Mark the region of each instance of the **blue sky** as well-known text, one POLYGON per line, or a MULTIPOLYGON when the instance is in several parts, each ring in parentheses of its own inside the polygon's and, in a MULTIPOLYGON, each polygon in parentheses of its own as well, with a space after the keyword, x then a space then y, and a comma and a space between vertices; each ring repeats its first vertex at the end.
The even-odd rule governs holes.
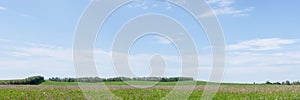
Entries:
MULTIPOLYGON (((300 80, 298 71, 300 63, 300 28, 300 11, 298 8, 300 1, 294 0, 283 1, 265 0, 210 0, 206 1, 215 12, 223 29, 226 41, 227 49, 226 70, 224 77, 224 82, 264 82, 267 80, 273 81, 300 80)), ((21 78, 33 75, 43 75, 47 77, 57 76, 62 77, 74 77, 75 75, 72 59, 72 49, 74 33, 78 22, 82 13, 89 4, 90 0, 42 0, 44 1, 28 0, 24 1, 18 0, 0 0, 0 79, 21 78)), ((183 11, 174 7, 169 9, 167 5, 158 3, 157 8, 146 7, 153 4, 148 1, 144 6, 142 1, 135 4, 125 6, 110 17, 104 27, 101 35, 97 39, 95 54, 100 75, 104 77, 116 76, 112 67, 110 53, 111 43, 118 28, 131 17, 147 12, 163 13, 173 17, 187 27, 196 42, 199 55, 200 69, 200 74, 196 79, 203 80, 208 80, 210 69, 211 54, 209 44, 202 29, 197 27, 197 23, 193 23, 193 19, 183 11)), ((166 60, 168 72, 167 76, 175 76, 179 73, 175 70, 179 65, 177 52, 175 47, 167 40, 153 36, 147 36, 136 43, 132 48, 130 59, 137 75, 147 75, 149 72, 146 67, 138 67, 141 66, 147 66, 150 56, 157 54, 163 55, 166 60)))

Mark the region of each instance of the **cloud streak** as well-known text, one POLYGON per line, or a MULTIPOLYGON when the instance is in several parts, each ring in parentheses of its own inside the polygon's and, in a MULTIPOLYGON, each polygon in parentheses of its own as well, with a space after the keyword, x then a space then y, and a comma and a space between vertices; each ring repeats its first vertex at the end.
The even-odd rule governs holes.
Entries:
POLYGON ((155 36, 155 40, 156 39, 158 43, 163 44, 171 44, 172 42, 167 39, 163 37, 157 36, 155 36))
POLYGON ((1 10, 5 10, 8 9, 2 6, 0 6, 0 12, 1 10))
POLYGON ((276 52, 272 53, 252 52, 232 52, 228 53, 226 69, 225 76, 224 80, 231 82, 264 82, 268 80, 277 81, 290 80, 295 81, 300 79, 296 76, 300 76, 299 75, 297 71, 300 70, 299 66, 300 64, 300 56, 296 56, 300 54, 300 52, 296 50, 294 51, 276 52))
MULTIPOLYGON (((279 48, 284 49, 283 45, 296 43, 299 40, 293 39, 267 38, 269 39, 256 39, 244 41, 229 46, 233 46, 234 50, 228 52, 226 67, 225 77, 224 81, 231 82, 263 82, 267 79, 274 80, 280 80, 290 78, 293 80, 297 78, 289 75, 299 76, 298 72, 292 70, 300 70, 298 66, 300 63, 300 53, 298 49, 294 49, 285 51, 263 52, 263 50, 275 50, 279 48), (272 75, 277 75, 281 77, 272 76, 268 76, 265 74, 272 75), (248 77, 249 76, 253 76, 246 80, 244 77, 248 77), (248 44, 245 47, 244 44, 248 44), (256 51, 251 51, 253 49, 256 51), (262 77, 255 77, 260 76, 262 77)), ((47 77, 51 77, 54 75, 60 77, 74 77, 77 75, 75 74, 72 59, 72 48, 68 48, 52 45, 25 43, 11 46, 9 50, 2 52, 0 66, 1 73, 0 77, 10 76, 9 78, 20 78, 32 75, 44 75, 47 77), (11 74, 12 71, 19 74, 11 74)), ((195 71, 199 70, 201 75, 196 77, 197 79, 208 80, 211 67, 212 58, 210 54, 204 53, 198 56, 194 55, 190 55, 187 59, 198 57, 200 66, 192 63, 193 62, 181 62, 179 55, 174 55, 162 56, 166 63, 166 76, 174 76, 179 75, 181 63, 188 63, 187 70, 195 71)), ((113 77, 118 75, 115 72, 112 60, 111 51, 105 51, 98 49, 94 50, 95 56, 95 60, 100 77, 113 77)), ((124 56, 128 56, 128 63, 136 74, 142 76, 148 75, 151 71, 149 71, 151 57, 154 55, 148 54, 141 54, 129 55, 126 53, 117 53, 117 57, 124 56)), ((155 71, 162 69, 161 66, 153 66, 155 71)), ((127 61, 121 60, 127 63, 127 61)))
POLYGON ((230 45, 228 46, 228 50, 245 50, 256 51, 273 50, 282 48, 282 46, 290 44, 293 44, 299 41, 300 40, 294 39, 288 39, 272 38, 266 38, 264 39, 258 39, 243 41, 237 44, 230 45))
POLYGON ((58 60, 60 59, 62 60, 66 60, 70 61, 72 58, 71 53, 71 49, 61 48, 54 48, 38 47, 24 47, 20 48, 16 48, 15 51, 11 52, 12 56, 19 57, 51 57, 58 60))
MULTIPOLYGON (((224 15, 239 16, 245 16, 249 15, 248 12, 251 12, 254 8, 255 7, 250 7, 242 9, 238 9, 234 7, 233 8, 234 0, 206 0, 206 4, 207 3, 212 6, 213 10, 216 15, 224 15)), ((210 16, 213 14, 209 13, 207 13, 203 15, 201 16, 210 16)))

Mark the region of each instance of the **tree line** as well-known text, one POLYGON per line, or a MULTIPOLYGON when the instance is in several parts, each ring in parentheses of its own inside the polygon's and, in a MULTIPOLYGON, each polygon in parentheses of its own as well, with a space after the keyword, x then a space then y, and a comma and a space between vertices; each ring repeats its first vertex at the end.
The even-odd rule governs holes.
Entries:
POLYGON ((24 78, 26 79, 11 80, 6 80, 0 81, 0 85, 37 85, 44 82, 44 80, 45 82, 44 77, 40 76, 31 76, 33 77, 24 78))
POLYGON ((291 82, 287 80, 288 81, 278 82, 274 82, 266 81, 265 84, 270 85, 300 85, 300 82, 298 81, 291 82))
POLYGON ((107 78, 91 77, 75 78, 65 78, 53 77, 48 79, 51 81, 62 82, 110 82, 127 81, 153 81, 168 82, 185 81, 193 81, 193 78, 189 77, 136 77, 132 78, 126 77, 121 77, 107 78))

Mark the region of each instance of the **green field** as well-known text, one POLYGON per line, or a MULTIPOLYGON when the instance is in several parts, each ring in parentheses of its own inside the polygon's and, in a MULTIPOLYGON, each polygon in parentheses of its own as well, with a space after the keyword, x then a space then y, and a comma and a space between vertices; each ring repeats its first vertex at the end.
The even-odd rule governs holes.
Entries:
MULTIPOLYGON (((130 83, 134 85, 150 85, 154 84, 159 85, 164 85, 173 86, 177 84, 177 82, 158 82, 158 83, 150 81, 127 81, 130 83)), ((58 82, 50 81, 46 81, 41 84, 39 85, 63 85, 61 86, 68 85, 78 85, 78 83, 76 82, 58 82)), ((95 83, 83 83, 81 84, 91 85, 95 85, 103 83, 106 85, 127 85, 127 83, 125 82, 120 81, 116 82, 105 82, 101 83, 103 82, 95 83)), ((207 84, 207 82, 201 81, 197 81, 198 82, 195 84, 199 85, 203 85, 207 84)))
MULTIPOLYGON (((77 83, 61 82, 57 82, 47 81, 37 86, 29 85, 25 86, 25 85, 14 86, 10 85, 4 85, 0 86, 0 99, 3 100, 15 99, 20 100, 36 100, 45 99, 54 100, 58 99, 75 100, 82 100, 86 99, 83 93, 77 85, 77 83)), ((217 100, 300 100, 300 86, 293 85, 261 85, 239 84, 222 84, 214 99, 217 100)), ((99 98, 110 99, 138 100, 142 99, 147 100, 159 99, 165 97, 174 87, 176 83, 174 82, 159 82, 156 86, 149 88, 143 89, 131 87, 127 85, 123 82, 106 82, 107 88, 115 95, 120 98, 112 98, 108 95, 100 92, 94 93, 98 83, 88 83, 84 85, 86 94, 87 92, 99 98)), ((195 88, 193 92, 188 98, 192 100, 195 100, 201 97, 204 87, 205 82, 197 82, 198 85, 195 88)), ((151 84, 148 82, 133 82, 139 85, 146 85, 151 84)))
MULTIPOLYGON (((153 85, 151 84, 162 85, 173 86, 177 84, 177 82, 158 82, 158 83, 150 81, 127 81, 133 84, 134 85, 153 85)), ((46 81, 41 84, 39 85, 58 85, 62 86, 67 85, 78 85, 78 83, 76 82, 58 82, 50 81, 46 81)), ((127 83, 125 82, 120 81, 116 82, 103 82, 102 84, 104 83, 106 85, 127 85, 127 83)), ((246 84, 230 83, 221 83, 221 85, 253 85, 251 84, 246 84)), ((204 81, 197 81, 196 84, 199 85, 205 85, 208 83, 204 81)), ((97 83, 83 83, 81 84, 94 85, 101 84, 101 82, 97 83)))

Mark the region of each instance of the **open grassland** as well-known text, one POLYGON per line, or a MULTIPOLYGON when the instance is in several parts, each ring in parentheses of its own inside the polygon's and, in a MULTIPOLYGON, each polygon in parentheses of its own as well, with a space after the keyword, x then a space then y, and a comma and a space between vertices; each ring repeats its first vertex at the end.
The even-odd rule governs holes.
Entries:
MULTIPOLYGON (((177 85, 177 82, 162 82, 146 81, 128 81, 124 82, 122 81, 119 81, 115 82, 105 82, 89 83, 81 83, 79 84, 88 85, 95 85, 99 84, 112 85, 126 85, 130 84, 135 85, 154 85, 152 84, 159 85, 163 85, 172 86, 177 85)), ((64 85, 78 85, 78 83, 76 82, 57 82, 51 81, 47 81, 39 85, 61 85, 59 86, 64 85)), ((200 85, 205 85, 206 83, 207 82, 199 81, 195 84, 200 85)), ((188 82, 192 82, 190 81, 186 81, 188 85, 188 82)), ((185 81, 182 82, 185 83, 185 81)))
MULTIPOLYGON (((177 82, 162 82, 146 81, 126 81, 129 83, 135 85, 154 85, 152 84, 161 85, 172 86, 177 85, 177 82)), ((70 85, 78 85, 78 83, 76 82, 58 82, 50 81, 46 81, 39 85, 57 85, 61 86, 70 85)), ((118 82, 106 82, 90 83, 83 83, 81 84, 94 85, 100 84, 111 85, 129 85, 125 82, 121 81, 116 81, 118 82)), ((222 83, 222 85, 253 85, 251 84, 246 84, 230 83, 222 83)), ((205 85, 208 83, 204 81, 197 81, 196 84, 199 85, 205 85)), ((184 80, 183 83, 185 82, 184 80)), ((188 80, 187 82, 189 82, 188 80)))
MULTIPOLYGON (((296 86, 264 85, 221 85, 220 89, 214 98, 216 100, 300 100, 300 86, 296 86)), ((35 86, 0 86, 0 99, 3 100, 17 99, 20 100, 36 100, 45 99, 54 100, 52 99, 82 100, 86 99, 83 93, 78 86, 74 85, 47 85, 43 85, 35 86)), ((136 88, 125 85, 108 85, 107 87, 111 92, 117 96, 122 99, 129 100, 138 100, 142 99, 147 100, 159 99, 163 97, 169 93, 175 87, 171 85, 159 85, 154 87, 143 89, 136 88)), ((118 98, 113 98, 106 94, 101 92, 95 93, 96 85, 85 85, 84 88, 85 92, 93 95, 100 98, 111 99, 116 99, 118 98)), ((201 97, 205 85, 199 85, 195 87, 193 93, 188 98, 192 100, 195 100, 201 97)))

